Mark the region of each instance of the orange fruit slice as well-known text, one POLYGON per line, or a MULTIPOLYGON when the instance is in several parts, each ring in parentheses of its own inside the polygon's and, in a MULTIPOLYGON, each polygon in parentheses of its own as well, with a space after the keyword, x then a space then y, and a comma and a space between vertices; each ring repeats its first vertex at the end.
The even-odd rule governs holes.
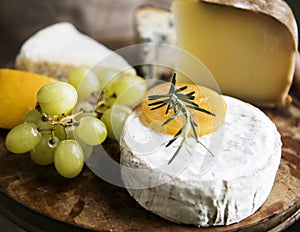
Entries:
POLYGON ((16 70, 8 69, 0 69, 0 128, 10 129, 21 123, 22 123, 23 118, 28 111, 29 110, 35 107, 37 100, 36 96, 39 89, 46 84, 55 81, 55 79, 51 78, 28 72, 16 70))
MULTIPOLYGON (((202 108, 214 114, 214 116, 194 109, 188 109, 191 117, 197 125, 195 128, 199 136, 207 134, 217 130, 223 124, 223 120, 225 116, 226 112, 226 104, 221 96, 216 92, 210 89, 205 87, 187 83, 177 83, 175 87, 176 89, 187 85, 187 89, 184 90, 180 93, 186 94, 194 91, 195 99, 192 101, 202 108)), ((166 115, 167 105, 157 109, 151 110, 154 107, 148 105, 152 103, 159 100, 149 100, 148 97, 152 95, 159 95, 168 93, 171 83, 166 83, 157 86, 149 90, 146 95, 142 103, 142 111, 144 116, 149 124, 155 129, 160 131, 164 131, 169 134, 175 135, 182 127, 186 121, 186 119, 184 115, 179 116, 165 125, 163 130, 161 127, 164 122, 174 114, 174 109, 170 110, 166 115)))

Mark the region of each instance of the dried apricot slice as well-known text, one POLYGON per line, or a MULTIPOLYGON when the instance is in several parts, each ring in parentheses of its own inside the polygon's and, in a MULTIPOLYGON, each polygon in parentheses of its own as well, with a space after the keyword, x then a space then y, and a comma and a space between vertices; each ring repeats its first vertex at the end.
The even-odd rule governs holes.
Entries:
MULTIPOLYGON (((199 136, 210 133, 217 130, 223 123, 223 119, 226 113, 226 104, 221 96, 216 92, 210 89, 205 87, 187 83, 177 83, 175 87, 178 88, 185 86, 187 86, 186 90, 183 91, 183 95, 193 91, 195 92, 195 99, 192 101, 195 103, 201 108, 207 110, 215 115, 215 116, 192 109, 190 111, 191 115, 193 119, 197 125, 196 129, 199 136)), ((154 127, 157 127, 161 125, 169 118, 175 113, 172 109, 166 114, 167 105, 162 107, 154 110, 150 109, 154 107, 148 106, 154 101, 148 100, 148 96, 155 95, 159 95, 168 93, 170 87, 170 83, 166 83, 157 86, 149 90, 146 95, 142 103, 142 111, 144 116, 148 122, 150 124, 154 127)), ((173 120, 169 123, 165 125, 165 129, 166 133, 173 135, 177 133, 185 122, 185 116, 179 116, 173 120)), ((162 130, 161 128, 153 128, 155 129, 162 130)))

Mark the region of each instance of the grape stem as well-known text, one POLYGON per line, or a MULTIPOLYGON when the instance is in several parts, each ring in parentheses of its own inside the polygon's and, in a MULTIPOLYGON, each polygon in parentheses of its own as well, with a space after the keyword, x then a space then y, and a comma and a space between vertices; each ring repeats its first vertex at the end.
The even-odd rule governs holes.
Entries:
POLYGON ((51 137, 50 141, 49 141, 51 145, 54 145, 55 143, 55 138, 54 140, 55 135, 55 133, 54 135, 55 130, 51 130, 51 137))
MULTIPOLYGON (((98 99, 96 105, 95 104, 94 110, 89 111, 83 110, 85 109, 80 109, 80 111, 74 114, 70 115, 60 115, 63 117, 59 117, 58 115, 51 116, 46 114, 47 113, 42 113, 42 121, 47 122, 49 122, 52 126, 49 128, 44 128, 38 127, 38 131, 42 132, 43 131, 47 131, 51 132, 51 139, 50 143, 53 144, 55 143, 55 130, 59 124, 61 127, 62 125, 66 140, 70 138, 67 132, 67 128, 73 126, 77 126, 80 124, 79 123, 75 118, 85 113, 94 113, 98 114, 98 117, 102 115, 105 112, 100 108, 103 107, 109 108, 110 106, 107 102, 112 99, 116 98, 116 95, 114 94, 108 96, 105 90, 101 92, 100 96, 96 95, 91 96, 96 100, 97 99, 98 99)), ((41 108, 38 102, 35 108, 37 111, 41 112, 41 108)))
POLYGON ((53 126, 50 128, 43 128, 39 127, 38 130, 40 132, 44 131, 48 131, 51 132, 51 138, 50 142, 52 145, 55 144, 55 138, 54 140, 55 134, 55 130, 58 125, 62 126, 63 128, 66 139, 69 139, 69 136, 66 130, 67 127, 76 126, 80 125, 79 124, 79 122, 75 120, 75 118, 84 113, 91 113, 95 111, 88 111, 81 109, 80 111, 74 114, 65 116, 63 115, 62 119, 57 116, 52 117, 44 113, 42 115, 42 121, 47 122, 48 122, 53 126))
POLYGON ((104 90, 103 90, 100 95, 98 99, 97 103, 95 107, 95 111, 101 115, 105 112, 102 109, 101 111, 101 107, 105 107, 109 108, 110 106, 107 102, 109 101, 107 100, 113 99, 117 97, 115 93, 114 93, 111 95, 107 95, 106 91, 104 90))

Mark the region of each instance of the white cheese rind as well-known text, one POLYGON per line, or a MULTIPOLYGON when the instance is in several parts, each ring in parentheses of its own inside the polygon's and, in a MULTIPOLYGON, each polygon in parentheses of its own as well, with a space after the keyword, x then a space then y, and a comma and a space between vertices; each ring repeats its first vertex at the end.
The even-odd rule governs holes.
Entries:
POLYGON ((100 68, 111 68, 119 70, 128 70, 133 73, 136 73, 125 60, 124 58, 88 36, 80 32, 71 24, 66 22, 62 22, 47 27, 41 30, 31 37, 23 44, 19 53, 16 59, 16 68, 38 73, 44 75, 55 77, 59 79, 65 79, 70 68, 74 67, 83 66, 89 68, 93 68, 97 65, 100 68))
MULTIPOLYGON (((167 141, 173 136, 151 131, 152 139, 147 140, 147 125, 138 118, 137 112, 129 116, 125 124, 124 131, 121 142, 121 162, 124 166, 121 170, 123 181, 129 192, 138 203, 145 208, 167 219, 178 223, 193 224, 202 227, 220 225, 227 225, 238 222, 253 214, 266 200, 272 188, 281 157, 281 142, 280 135, 275 126, 265 114, 255 107, 236 99, 224 96, 228 109, 224 126, 212 134, 201 137, 201 141, 208 146, 210 141, 223 135, 223 140, 219 142, 220 148, 216 159, 204 173, 199 167, 203 161, 202 153, 193 155, 191 162, 176 176, 168 169, 158 168, 170 160, 175 148, 170 148, 169 153, 163 145, 156 149, 155 141, 167 141), (143 175, 138 172, 128 171, 126 167, 136 170, 143 168, 151 170, 143 175), (147 153, 147 149, 151 150, 153 154, 147 153), (143 144, 138 147, 133 144, 143 144), (144 134, 143 138, 137 133, 144 134)), ((204 149, 200 147, 195 149, 200 153, 204 149)), ((189 154, 185 154, 180 159, 189 154)))

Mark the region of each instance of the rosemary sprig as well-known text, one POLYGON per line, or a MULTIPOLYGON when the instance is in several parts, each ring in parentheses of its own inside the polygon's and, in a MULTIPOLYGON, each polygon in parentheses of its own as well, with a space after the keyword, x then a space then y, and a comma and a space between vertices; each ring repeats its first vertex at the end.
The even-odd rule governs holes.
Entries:
POLYGON ((191 109, 211 115, 215 117, 215 114, 207 110, 200 107, 197 103, 193 102, 195 99, 195 91, 187 93, 181 93, 188 88, 187 85, 176 89, 176 73, 174 73, 168 93, 164 94, 156 95, 152 95, 148 97, 148 100, 155 101, 147 105, 151 107, 150 110, 156 110, 162 107, 166 106, 166 110, 165 114, 169 113, 173 108, 174 114, 170 116, 167 120, 162 123, 162 127, 166 125, 176 118, 182 115, 185 117, 185 122, 183 125, 174 136, 166 145, 167 148, 176 141, 180 136, 184 135, 183 139, 179 145, 177 149, 168 163, 169 164, 173 161, 178 154, 184 143, 186 139, 189 134, 200 144, 213 156, 212 152, 200 141, 197 132, 196 128, 198 126, 191 116, 189 109, 191 109))

